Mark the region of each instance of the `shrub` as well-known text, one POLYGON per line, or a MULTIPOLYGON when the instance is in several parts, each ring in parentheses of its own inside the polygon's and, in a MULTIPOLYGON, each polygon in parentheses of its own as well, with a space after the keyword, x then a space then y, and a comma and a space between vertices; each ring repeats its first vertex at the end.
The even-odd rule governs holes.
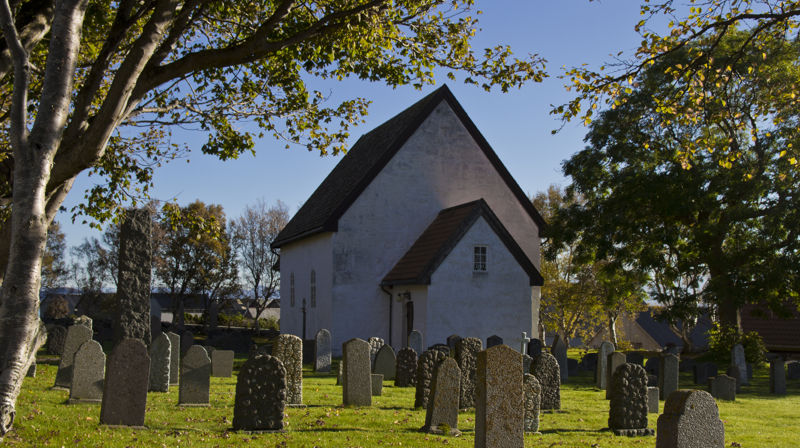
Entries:
POLYGON ((262 329, 266 329, 279 330, 279 323, 278 319, 273 317, 263 318, 259 319, 259 327, 262 329))
POLYGON ((743 334, 739 333, 735 327, 725 327, 715 323, 708 333, 709 339, 709 353, 711 358, 720 365, 729 365, 731 362, 731 351, 734 345, 741 343, 744 348, 746 361, 756 367, 764 364, 766 350, 763 340, 759 334, 755 332, 747 332, 743 334))

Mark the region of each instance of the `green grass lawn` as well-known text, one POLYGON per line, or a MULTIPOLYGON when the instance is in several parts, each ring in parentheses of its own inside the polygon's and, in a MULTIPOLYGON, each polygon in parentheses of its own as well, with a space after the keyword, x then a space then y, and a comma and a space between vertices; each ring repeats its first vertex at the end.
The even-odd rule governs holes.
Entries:
MULTIPOLYGON (((278 434, 251 434, 230 432, 236 378, 211 378, 211 406, 206 408, 182 408, 177 406, 177 387, 172 387, 169 393, 149 393, 145 430, 113 429, 99 425, 100 404, 67 405, 68 392, 51 389, 57 369, 55 365, 39 364, 36 378, 26 378, 18 403, 18 412, 14 430, 3 441, 6 446, 101 447, 205 447, 250 445, 272 447, 359 447, 392 446, 419 447, 445 445, 470 448, 474 442, 474 411, 459 414, 459 428, 464 434, 460 437, 442 437, 418 432, 425 419, 424 410, 413 410, 414 388, 393 388, 393 382, 384 382, 383 396, 374 397, 372 408, 341 408, 341 390, 334 375, 318 375, 306 370, 303 391, 306 408, 287 408, 287 432, 278 434)), ((789 382, 789 395, 780 398, 768 395, 768 371, 760 368, 755 373, 753 384, 737 397, 737 402, 721 402, 719 406, 726 433, 726 446, 757 447, 800 447, 800 382, 789 382)), ((540 420, 541 435, 525 435, 525 445, 529 447, 655 447, 655 437, 628 438, 615 436, 607 431, 608 405, 603 392, 594 388, 591 373, 584 372, 563 385, 561 393, 562 413, 542 414, 540 420)), ((683 373, 680 378, 682 388, 692 388, 691 375, 683 373)), ((650 428, 656 428, 656 414, 650 414, 650 428)))

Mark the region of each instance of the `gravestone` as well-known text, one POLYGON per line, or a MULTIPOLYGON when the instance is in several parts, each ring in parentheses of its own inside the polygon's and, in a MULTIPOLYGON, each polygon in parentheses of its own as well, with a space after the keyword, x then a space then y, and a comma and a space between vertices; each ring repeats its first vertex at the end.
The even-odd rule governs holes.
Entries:
POLYGON ((718 375, 718 370, 716 364, 709 362, 697 362, 693 367, 693 380, 694 384, 699 385, 704 385, 708 384, 708 378, 714 377, 718 375))
POLYGON ((532 362, 532 357, 526 354, 523 354, 523 374, 528 373, 530 373, 530 369, 532 362))
POLYGON ((459 341, 456 345, 455 352, 455 359, 460 371, 460 379, 459 400, 458 407, 461 409, 470 408, 475 406, 475 384, 477 373, 477 355, 482 349, 482 341, 478 338, 469 337, 459 341))
POLYGON ((287 391, 287 405, 291 407, 297 405, 302 405, 302 341, 300 337, 289 334, 280 334, 275 341, 272 354, 276 357, 281 360, 286 371, 287 391))
POLYGON ((626 362, 631 363, 642 365, 644 364, 644 357, 642 353, 640 352, 626 352, 626 362))
POLYGON ((396 376, 396 358, 394 350, 390 345, 386 344, 381 347, 376 355, 373 370, 374 373, 383 375, 383 380, 394 380, 396 376))
POLYGON ((710 394, 715 398, 722 400, 735 401, 737 388, 736 383, 736 378, 723 374, 708 379, 708 386, 710 394))
POLYGON ((535 338, 528 341, 527 354, 532 357, 538 356, 542 351, 543 344, 541 340, 535 338))
POLYGON ((92 339, 92 330, 82 325, 73 325, 68 328, 58 369, 56 375, 54 387, 70 388, 72 381, 74 356, 78 349, 86 342, 92 339))
POLYGON ((786 387, 786 373, 784 360, 781 358, 770 360, 770 393, 777 395, 786 395, 787 392, 786 387))
POLYGON ((161 318, 160 314, 156 315, 151 312, 150 317, 150 328, 151 340, 153 339, 162 333, 162 325, 161 318))
POLYGON ((523 381, 524 397, 524 432, 529 433, 538 433, 539 429, 539 421, 541 394, 541 385, 534 375, 525 372, 523 381))
POLYGON ((449 346, 445 344, 438 343, 428 347, 427 351, 428 350, 436 350, 440 351, 446 355, 446 356, 450 356, 451 354, 449 346))
POLYGON ((357 338, 353 338, 343 344, 342 352, 343 356, 342 380, 343 390, 343 404, 346 406, 350 405, 357 406, 371 406, 371 397, 370 346, 366 341, 357 338))
POLYGON ((53 355, 62 356, 67 334, 67 328, 60 325, 55 325, 48 330, 47 339, 47 350, 48 354, 53 355))
MULTIPOLYGON (((609 354, 606 365, 607 365, 607 371, 606 376, 609 381, 611 379, 613 374, 616 370, 619 367, 626 364, 626 355, 621 352, 616 351, 609 354)), ((609 386, 606 390, 606 399, 610 399, 611 393, 611 389, 609 386)), ((645 384, 647 379, 645 377, 645 384)))
POLYGON ((580 365, 580 369, 587 371, 595 372, 597 368, 598 353, 593 352, 591 353, 587 353, 581 358, 580 365))
POLYGON ((541 386, 541 394, 540 409, 543 411, 551 411, 560 410, 560 378, 559 367, 555 357, 546 352, 541 352, 543 353, 533 359, 531 372, 537 379, 541 386))
POLYGON ((462 340, 462 337, 456 334, 451 334, 453 335, 448 336, 446 341, 451 353, 454 353, 457 345, 458 341, 462 340))
POLYGON ((646 362, 644 366, 646 371, 648 375, 652 375, 659 376, 659 369, 660 359, 657 357, 650 357, 646 362))
POLYGON ((170 341, 170 368, 169 370, 170 374, 169 385, 177 385, 179 382, 179 375, 181 351, 181 337, 177 334, 173 332, 166 333, 170 341))
POLYGON ((654 413, 659 414, 659 391, 658 387, 648 386, 648 413, 654 413))
POLYGON ((648 374, 648 386, 654 387, 658 387, 658 376, 650 374, 648 374))
POLYGON ((158 392, 168 392, 170 382, 171 354, 171 344, 170 339, 167 334, 161 333, 154 338, 150 347, 149 353, 150 357, 149 391, 158 392))
POLYGON ((371 374, 371 396, 381 396, 382 392, 382 387, 384 376, 381 374, 371 374))
POLYGON ((181 359, 179 393, 178 401, 179 405, 188 406, 208 406, 210 403, 209 399, 211 368, 211 361, 207 354, 206 349, 199 345, 193 345, 181 359))
POLYGON ((671 393, 666 400, 663 413, 657 419, 657 431, 656 448, 724 448, 724 426, 719 417, 718 407, 712 396, 705 391, 693 390, 679 390, 671 393))
POLYGON ((230 350, 215 350, 211 353, 212 373, 212 377, 232 377, 234 358, 234 351, 230 350))
POLYGON ((460 435, 458 428, 458 421, 460 381, 460 370, 456 362, 453 358, 448 357, 435 368, 431 389, 430 398, 426 411, 425 425, 420 430, 431 433, 438 434, 460 435))
POLYGON ((332 355, 331 350, 332 345, 330 331, 326 329, 321 329, 316 333, 315 340, 315 357, 314 355, 315 362, 314 369, 316 372, 325 373, 330 372, 332 355))
POLYGON ((742 383, 737 379, 741 376, 737 366, 732 364, 729 367, 726 372, 727 375, 735 379, 735 389, 737 393, 741 392, 742 383))
POLYGON ((100 416, 100 423, 105 425, 143 427, 145 418, 150 362, 146 347, 142 340, 129 338, 122 341, 113 349, 107 360, 100 416))
POLYGON ((150 312, 151 278, 152 266, 151 226, 152 220, 149 209, 142 209, 129 209, 125 211, 119 233, 118 272, 116 302, 112 322, 113 340, 116 344, 127 338, 140 338, 148 347, 151 343, 150 312))
POLYGON ((414 349, 415 353, 419 354, 423 352, 424 345, 423 342, 423 337, 422 333, 417 330, 412 330, 408 336, 408 347, 414 349))
POLYGON ((666 399, 672 392, 678 389, 679 367, 679 357, 673 354, 662 354, 660 359, 659 370, 660 372, 658 385, 662 399, 666 399))
POLYGON ((181 357, 183 357, 194 344, 194 333, 188 330, 185 330, 180 337, 180 347, 181 357))
POLYGON ((611 342, 605 341, 600 344, 597 356, 597 361, 595 374, 596 386, 600 389, 607 389, 607 363, 609 354, 615 351, 614 346, 611 342))
POLYGON ((795 380, 800 379, 800 362, 796 361, 787 363, 787 378, 790 380, 795 380))
POLYGON ((69 402, 71 403, 88 402, 101 402, 102 399, 106 357, 100 344, 93 340, 88 340, 82 344, 75 354, 74 359, 73 372, 69 402))
POLYGON ((503 340, 500 336, 494 335, 487 337, 487 349, 498 345, 502 345, 503 344, 503 340))
POLYGON ((415 384, 415 379, 417 367, 417 354, 412 347, 405 347, 398 352, 397 357, 397 362, 395 382, 395 387, 413 387, 415 384))
POLYGON ((384 339, 377 337, 371 337, 367 340, 370 346, 370 367, 374 366, 374 361, 378 351, 385 343, 384 339))
POLYGON ((242 366, 238 375, 235 394, 234 413, 232 425, 234 430, 253 431, 282 431, 284 427, 284 413, 286 405, 287 388, 286 383, 286 372, 280 360, 275 357, 268 355, 257 354, 246 361, 242 366))
POLYGON ((567 346, 564 340, 559 336, 561 335, 556 334, 551 350, 552 355, 554 356, 559 365, 561 379, 561 383, 565 383, 568 379, 569 373, 568 374, 567 357, 567 346))
POLYGON ((609 427, 616 435, 635 436, 653 435, 653 430, 648 428, 648 397, 647 375, 642 365, 626 363, 617 367, 610 376, 610 383, 608 389, 610 393, 609 427))
POLYGON ((574 376, 578 374, 578 368, 579 364, 577 360, 572 358, 568 358, 567 361, 567 367, 569 376, 574 376))
POLYGON ((731 360, 732 366, 735 366, 738 370, 737 387, 744 385, 749 385, 749 381, 747 375, 747 368, 744 349, 741 344, 737 344, 732 348, 731 355, 731 360))
POLYGON ((415 384, 416 386, 414 407, 426 409, 428 404, 431 385, 434 371, 437 365, 449 357, 443 350, 429 349, 422 354, 418 360, 415 384))
MULTIPOLYGON (((512 447, 522 447, 524 443, 524 405, 522 362, 522 354, 503 344, 486 349, 478 354, 477 369, 475 424, 475 438, 474 447, 479 448, 512 447)), ((544 352, 541 356, 551 356, 544 352)))
POLYGON ((340 385, 343 383, 342 382, 343 362, 339 362, 338 365, 338 369, 337 380, 336 385, 340 385))

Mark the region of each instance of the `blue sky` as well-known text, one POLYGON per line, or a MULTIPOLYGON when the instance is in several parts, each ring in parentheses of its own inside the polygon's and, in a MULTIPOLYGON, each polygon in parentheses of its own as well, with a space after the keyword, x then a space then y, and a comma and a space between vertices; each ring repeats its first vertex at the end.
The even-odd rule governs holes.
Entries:
MULTIPOLYGON (((487 93, 478 87, 465 85, 459 80, 446 83, 525 192, 531 195, 544 190, 551 184, 566 185, 570 182, 561 175, 561 162, 584 146, 583 139, 586 129, 578 123, 571 123, 555 136, 550 133, 562 123, 549 113, 551 104, 562 104, 572 97, 558 77, 565 68, 586 63, 597 68, 620 50, 631 55, 641 39, 632 29, 639 19, 639 1, 626 0, 477 0, 476 8, 484 12, 479 18, 480 31, 475 42, 478 49, 500 43, 510 45, 518 57, 535 52, 548 60, 547 69, 550 77, 541 83, 532 83, 518 90, 487 93)), ((175 141, 188 143, 198 149, 189 155, 189 164, 184 160, 175 161, 157 170, 152 197, 163 200, 175 199, 183 205, 196 200, 222 205, 229 218, 237 217, 246 206, 261 198, 270 203, 279 199, 286 203, 293 214, 337 163, 341 156, 319 156, 300 147, 285 149, 283 143, 267 137, 257 143, 257 156, 245 155, 238 160, 222 162, 215 158, 200 154, 199 149, 206 136, 199 133, 175 133, 175 141)), ((333 101, 362 95, 372 101, 366 121, 351 131, 351 145, 360 136, 409 106, 438 86, 427 86, 421 92, 411 87, 392 89, 382 84, 351 80, 338 83, 311 84, 310 88, 331 94, 333 101)), ((101 235, 78 220, 72 225, 69 213, 61 213, 57 218, 66 234, 68 247, 79 245, 84 238, 101 235)), ((77 180, 64 205, 68 209, 81 201, 85 190, 95 181, 84 174, 77 180)))

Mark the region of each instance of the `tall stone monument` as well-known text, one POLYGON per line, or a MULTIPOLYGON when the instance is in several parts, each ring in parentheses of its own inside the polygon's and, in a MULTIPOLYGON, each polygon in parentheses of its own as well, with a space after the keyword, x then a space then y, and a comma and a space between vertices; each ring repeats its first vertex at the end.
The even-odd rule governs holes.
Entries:
POLYGON ((475 448, 524 447, 524 403, 522 361, 522 356, 519 352, 501 344, 478 353, 477 370, 475 426, 475 448))
POLYGON ((151 227, 151 216, 148 209, 130 209, 125 212, 120 230, 120 242, 118 258, 117 303, 112 324, 114 342, 118 343, 124 339, 131 338, 141 339, 148 347, 151 342, 150 309, 151 276, 152 264, 151 227))
POLYGON ((286 371, 287 389, 287 404, 290 406, 297 406, 302 405, 302 341, 300 337, 289 334, 280 334, 275 343, 273 349, 273 355, 281 360, 286 371))
POLYGON ((605 341, 601 343, 599 348, 595 373, 596 386, 600 389, 607 389, 607 363, 609 354, 615 351, 614 346, 611 342, 605 341))

